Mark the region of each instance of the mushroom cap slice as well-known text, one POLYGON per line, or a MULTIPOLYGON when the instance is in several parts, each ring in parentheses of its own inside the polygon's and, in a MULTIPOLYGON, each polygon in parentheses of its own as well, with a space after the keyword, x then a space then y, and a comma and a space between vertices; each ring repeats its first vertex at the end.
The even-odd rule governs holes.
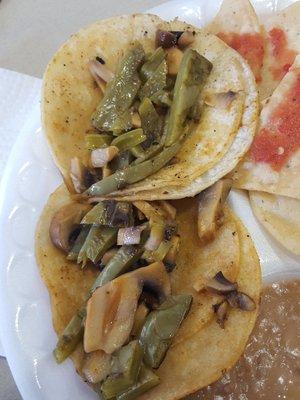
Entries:
POLYGON ((199 196, 198 215, 198 234, 201 242, 206 243, 213 240, 215 238, 217 229, 222 223, 223 211, 223 207, 232 185, 232 181, 229 179, 221 179, 214 184, 210 187, 202 192, 199 196))
POLYGON ((67 253, 70 249, 70 245, 69 240, 70 236, 74 229, 80 222, 84 214, 88 211, 90 207, 85 204, 76 203, 72 202, 61 207, 54 215, 51 221, 49 232, 52 243, 59 249, 67 253))
POLYGON ((87 353, 98 350, 103 350, 107 353, 110 354, 119 349, 128 339, 132 330, 135 318, 139 297, 144 289, 149 290, 157 296, 159 303, 165 299, 170 293, 170 286, 169 277, 162 262, 157 262, 121 276, 96 289, 87 304, 87 315, 85 323, 84 342, 84 349, 87 353))

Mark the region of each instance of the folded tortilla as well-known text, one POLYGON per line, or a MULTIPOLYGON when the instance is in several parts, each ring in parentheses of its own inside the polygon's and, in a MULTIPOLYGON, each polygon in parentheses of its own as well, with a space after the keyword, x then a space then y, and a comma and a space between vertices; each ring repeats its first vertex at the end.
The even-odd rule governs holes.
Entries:
MULTIPOLYGON (((181 242, 175 270, 170 275, 173 294, 190 293, 194 299, 191 311, 181 327, 166 357, 157 372, 161 380, 161 384, 140 398, 147 400, 176 400, 205 386, 220 378, 224 370, 231 368, 241 355, 254 325, 258 310, 261 282, 259 261, 251 239, 242 224, 229 208, 225 208, 224 225, 219 229, 215 241, 203 247, 198 240, 196 223, 197 199, 187 199, 173 203, 177 209, 177 220, 181 242), (204 282, 221 270, 230 279, 237 281, 240 290, 248 294, 255 302, 257 306, 256 310, 251 312, 230 309, 224 330, 217 323, 212 308, 220 299, 203 291, 198 293, 194 288, 195 282, 204 282)), ((54 247, 49 238, 49 227, 54 213, 61 207, 71 201, 66 188, 62 184, 50 197, 39 220, 36 233, 35 251, 40 273, 47 287, 50 296, 53 324, 56 333, 60 334, 78 308, 83 304, 85 296, 99 271, 92 268, 81 269, 76 263, 66 260, 65 254, 54 247)), ((76 368, 79 374, 83 352, 82 346, 78 346, 72 357, 76 368)))
POLYGON ((155 34, 158 29, 178 31, 188 29, 195 32, 194 41, 191 46, 213 63, 213 69, 203 90, 202 96, 223 93, 234 92, 235 96, 228 108, 204 105, 200 122, 195 127, 187 138, 176 156, 176 162, 163 168, 148 178, 110 196, 116 198, 119 194, 126 199, 180 198, 194 195, 213 183, 232 169, 246 152, 253 138, 257 119, 257 93, 253 77, 247 64, 230 48, 215 36, 176 20, 167 23, 154 15, 137 14, 130 16, 115 17, 95 23, 73 35, 58 51, 49 63, 44 76, 42 103, 42 113, 43 127, 55 160, 64 177, 68 181, 70 161, 73 157, 77 157, 88 165, 89 153, 85 146, 84 137, 91 124, 91 116, 102 96, 100 89, 95 86, 87 66, 89 60, 99 56, 105 59, 107 68, 114 72, 119 61, 135 40, 144 46, 146 53, 155 49, 155 34))

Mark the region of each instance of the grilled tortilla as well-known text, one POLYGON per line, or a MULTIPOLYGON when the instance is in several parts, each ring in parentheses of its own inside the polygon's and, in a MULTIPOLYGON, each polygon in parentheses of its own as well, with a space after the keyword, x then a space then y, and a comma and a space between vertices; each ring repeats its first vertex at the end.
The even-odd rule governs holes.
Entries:
MULTIPOLYGON (((179 252, 176 259, 176 269, 170 274, 172 294, 192 294, 193 304, 190 312, 181 327, 164 361, 156 372, 160 379, 160 385, 143 395, 141 399, 172 400, 179 399, 211 383, 219 378, 224 370, 231 368, 241 355, 254 325, 258 310, 261 282, 259 261, 252 242, 242 224, 229 208, 225 208, 224 221, 214 241, 206 245, 201 245, 197 236, 197 199, 188 199, 174 203, 177 210, 178 231, 181 238, 179 252), (199 289, 199 283, 196 291, 194 287, 196 282, 205 282, 219 271, 222 271, 227 278, 237 282, 240 291, 247 293, 256 302, 256 310, 246 312, 231 308, 223 330, 217 323, 211 306, 218 302, 219 298, 199 289)), ((60 334, 73 315, 81 306, 87 293, 99 271, 90 267, 82 269, 75 263, 66 260, 65 254, 53 246, 48 234, 51 221, 55 212, 71 200, 66 189, 62 184, 50 197, 41 216, 37 227, 35 248, 37 261, 41 275, 47 287, 50 296, 53 324, 56 333, 60 334)), ((72 355, 77 371, 81 374, 82 344, 72 355)))
POLYGON ((71 159, 77 156, 85 165, 89 164, 89 152, 85 146, 85 136, 91 125, 91 116, 102 97, 101 90, 96 87, 87 66, 88 61, 98 56, 105 60, 106 66, 110 71, 114 72, 119 61, 127 50, 137 41, 143 45, 146 53, 155 49, 155 35, 158 29, 170 31, 193 31, 194 39, 190 47, 205 57, 213 64, 213 68, 204 87, 201 97, 204 103, 199 124, 195 124, 170 165, 165 166, 149 177, 135 184, 129 185, 125 189, 106 196, 116 198, 120 195, 124 200, 145 199, 181 198, 194 195, 210 185, 234 168, 249 147, 254 135, 258 112, 257 93, 252 73, 240 56, 215 36, 204 32, 177 20, 168 23, 153 15, 137 15, 117 17, 95 23, 72 36, 58 51, 48 65, 44 77, 42 103, 42 113, 43 127, 55 160, 66 181, 69 182, 69 171, 71 159), (232 100, 227 107, 212 103, 207 100, 214 95, 233 93, 232 100))

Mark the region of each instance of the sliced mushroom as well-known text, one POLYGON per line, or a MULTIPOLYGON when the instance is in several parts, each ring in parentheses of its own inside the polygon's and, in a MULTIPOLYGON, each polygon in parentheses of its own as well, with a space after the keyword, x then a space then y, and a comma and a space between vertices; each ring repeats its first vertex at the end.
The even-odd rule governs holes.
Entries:
POLYGON ((216 93, 206 94, 204 97, 204 103, 212 107, 222 109, 227 109, 235 98, 236 97, 236 93, 232 91, 229 91, 225 93, 216 93))
POLYGON ((132 272, 132 274, 137 276, 143 288, 143 291, 147 291, 152 293, 160 304, 171 292, 170 279, 168 274, 165 269, 163 262, 155 262, 155 263, 132 272))
POLYGON ((139 221, 142 221, 146 219, 145 215, 139 210, 137 208, 137 217, 139 221))
POLYGON ((207 281, 205 287, 208 291, 219 294, 226 294, 237 290, 237 284, 231 282, 227 279, 226 278, 220 270, 213 278, 207 281))
POLYGON ((178 39, 178 47, 184 49, 193 43, 195 39, 195 32, 187 31, 186 31, 182 33, 178 39))
POLYGON ((165 270, 163 263, 156 263, 123 275, 95 290, 92 296, 87 303, 87 312, 84 335, 84 350, 88 353, 98 350, 103 350, 110 355, 128 341, 133 325, 138 302, 141 292, 145 289, 152 291, 161 302, 166 296, 170 294, 170 284, 169 277, 165 270))
POLYGON ((180 241, 180 236, 178 235, 174 235, 171 239, 171 246, 167 254, 164 259, 164 263, 166 267, 167 271, 167 272, 171 272, 174 268, 176 264, 176 257, 179 249, 180 241))
POLYGON ((223 211, 223 207, 232 185, 232 181, 229 179, 221 179, 213 185, 207 189, 202 192, 199 196, 198 215, 198 235, 202 243, 206 243, 214 239, 218 228, 222 225, 223 211))
POLYGON ((133 205, 145 215, 148 220, 159 221, 163 221, 165 218, 165 214, 163 210, 153 202, 139 201, 135 201, 134 200, 133 205))
POLYGON ((74 189, 76 193, 81 193, 83 192, 94 183, 94 177, 93 175, 84 164, 80 161, 78 157, 75 157, 71 159, 70 168, 70 176, 74 189))
POLYGON ((103 351, 99 350, 85 355, 83 362, 82 369, 82 373, 88 382, 95 384, 102 381, 107 378, 110 372, 111 366, 111 355, 107 354, 103 351))
POLYGON ((95 290, 87 305, 87 312, 84 335, 84 348, 87 353, 98 350, 103 350, 107 353, 110 354, 117 350, 127 341, 133 326, 135 311, 136 313, 137 303, 141 293, 141 286, 137 277, 124 278, 125 275, 120 278, 114 280, 95 290))
POLYGON ((234 291, 226 295, 226 298, 231 307, 243 310, 244 311, 251 311, 255 310, 256 306, 256 305, 253 299, 245 293, 237 291, 234 291))
POLYGON ((69 252, 71 245, 70 240, 74 231, 78 226, 84 214, 88 211, 90 207, 85 204, 75 203, 71 203, 64 206, 57 211, 54 215, 51 221, 49 232, 50 238, 55 247, 67 253, 69 252))
POLYGON ((149 309, 143 301, 142 303, 140 303, 136 311, 134 323, 132 330, 131 335, 135 337, 139 335, 140 332, 147 316, 148 315, 150 310, 149 309))
POLYGON ((93 78, 102 91, 103 92, 104 92, 106 87, 106 83, 113 79, 114 75, 102 62, 97 59, 93 60, 88 61, 88 67, 91 74, 93 78))
POLYGON ((229 307, 227 302, 226 300, 222 302, 217 304, 215 304, 213 305, 213 309, 215 313, 217 318, 216 319, 217 322, 223 330, 225 327, 225 322, 227 318, 228 314, 228 307, 229 307))
POLYGON ((114 146, 108 146, 110 147, 94 149, 91 153, 91 163, 93 167, 98 168, 103 167, 115 157, 119 152, 119 151, 118 147, 114 146))
POLYGON ((165 229, 166 227, 164 223, 157 222, 153 222, 151 227, 150 235, 145 244, 145 250, 152 251, 156 250, 159 246, 163 240, 164 238, 165 229))
POLYGON ((170 220, 175 220, 177 211, 175 207, 172 206, 168 201, 162 200, 157 202, 159 206, 165 213, 167 219, 170 220))
POLYGON ((165 49, 167 49, 173 47, 177 45, 177 36, 173 33, 168 31, 158 30, 157 29, 155 41, 156 47, 161 47, 165 49))
POLYGON ((183 54, 183 52, 179 49, 176 47, 172 47, 168 49, 167 50, 167 59, 168 73, 171 75, 177 75, 182 60, 183 54))

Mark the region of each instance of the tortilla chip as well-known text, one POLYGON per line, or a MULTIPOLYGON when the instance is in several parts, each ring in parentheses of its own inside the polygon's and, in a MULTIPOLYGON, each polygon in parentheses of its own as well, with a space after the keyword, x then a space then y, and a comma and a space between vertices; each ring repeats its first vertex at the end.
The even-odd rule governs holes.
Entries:
MULTIPOLYGON (((292 111, 292 116, 288 112, 291 108, 280 114, 280 122, 278 117, 274 118, 274 114, 280 111, 280 107, 287 107, 287 94, 300 79, 300 56, 298 56, 289 72, 287 73, 263 108, 260 118, 260 126, 249 152, 245 158, 231 175, 235 187, 245 189, 252 190, 265 191, 274 194, 300 198, 300 152, 297 147, 299 133, 295 127, 298 123, 296 119, 300 117, 299 113, 292 111), (273 149, 267 143, 263 145, 259 138, 263 128, 270 130, 269 137, 270 142, 274 142, 275 138, 286 135, 285 142, 286 148, 279 146, 276 150, 275 159, 279 164, 280 169, 276 169, 276 165, 269 165, 274 158, 273 149), (262 147, 268 157, 270 156, 270 162, 254 161, 254 156, 252 152, 262 152, 262 147), (281 122, 290 124, 293 122, 295 125, 291 131, 282 133, 281 122), (291 153, 287 159, 283 158, 288 155, 287 150, 291 153), (290 121, 292 117, 294 121, 290 121), (291 150, 288 149, 292 146, 291 150)), ((292 98, 290 102, 297 107, 299 103, 292 98)))
POLYGON ((257 15, 249 0, 224 0, 218 13, 214 19, 205 27, 207 31, 216 35, 241 54, 248 63, 253 72, 257 82, 261 82, 261 69, 263 64, 264 50, 264 39, 261 27, 257 15))
POLYGON ((293 63, 296 56, 300 51, 300 42, 299 38, 300 32, 300 2, 298 1, 288 7, 268 17, 264 17, 263 21, 265 29, 265 54, 262 72, 262 80, 259 88, 260 98, 264 99, 269 97, 287 72, 289 68, 293 63))
MULTIPOLYGON (((249 103, 249 98, 255 89, 250 81, 251 93, 245 87, 246 74, 243 65, 235 56, 235 52, 214 36, 176 20, 168 23, 153 15, 137 15, 113 18, 95 23, 73 35, 51 60, 44 76, 43 95, 42 102, 43 126, 57 165, 68 182, 68 170, 71 158, 78 156, 84 163, 88 163, 89 153, 84 144, 84 136, 90 125, 90 118, 101 97, 100 91, 94 84, 87 67, 87 61, 99 54, 107 63, 107 67, 114 72, 118 62, 134 40, 139 40, 147 51, 154 50, 154 34, 158 28, 171 30, 188 29, 195 31, 195 40, 191 46, 210 60, 215 65, 204 89, 204 93, 222 93, 232 91, 237 94, 227 109, 204 106, 201 121, 186 140, 176 157, 177 163, 165 167, 149 178, 131 187, 133 192, 162 187, 169 185, 187 187, 197 178, 216 165, 234 143, 244 112, 244 105, 249 103)), ((251 129, 245 133, 247 141, 252 139, 251 129)), ((240 151, 244 155, 244 146, 240 151)), ((256 101, 252 98, 251 103, 256 101)))
POLYGON ((270 194, 261 192, 251 191, 249 194, 252 208, 255 215, 258 220, 275 239, 288 250, 297 255, 300 255, 300 200, 282 196, 277 196, 270 194))

